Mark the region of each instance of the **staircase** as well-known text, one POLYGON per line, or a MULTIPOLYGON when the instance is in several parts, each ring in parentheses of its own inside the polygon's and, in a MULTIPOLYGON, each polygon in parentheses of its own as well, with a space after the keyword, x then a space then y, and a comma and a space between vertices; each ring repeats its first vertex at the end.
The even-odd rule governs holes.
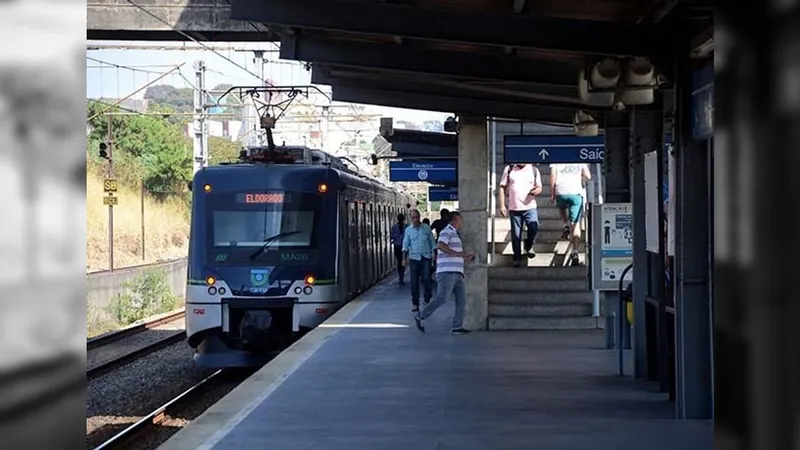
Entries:
POLYGON ((598 327, 598 320, 592 316, 592 292, 587 290, 586 269, 582 267, 526 267, 517 268, 496 266, 489 268, 489 319, 488 330, 543 330, 566 329, 593 329, 598 327))
MULTIPOLYGON (((594 329, 604 326, 604 319, 592 317, 593 294, 588 289, 588 274, 586 266, 568 267, 571 245, 568 240, 562 239, 563 225, 557 207, 550 204, 549 166, 539 166, 543 184, 543 192, 537 198, 538 203, 539 229, 534 247, 537 257, 526 260, 523 256, 523 267, 516 268, 512 266, 512 251, 509 219, 500 215, 498 206, 494 223, 494 234, 490 217, 488 237, 489 252, 494 252, 492 264, 488 272, 488 326, 489 330, 546 330, 569 329, 594 329)), ((498 140, 498 149, 496 173, 498 184, 504 167, 502 160, 502 136, 498 140)), ((582 226, 581 263, 585 264, 585 247, 586 225, 585 217, 582 226)), ((518 134, 517 129, 506 134, 518 134)), ((523 232, 523 243, 527 231, 523 232)), ((503 133, 498 126, 498 134, 503 133)))

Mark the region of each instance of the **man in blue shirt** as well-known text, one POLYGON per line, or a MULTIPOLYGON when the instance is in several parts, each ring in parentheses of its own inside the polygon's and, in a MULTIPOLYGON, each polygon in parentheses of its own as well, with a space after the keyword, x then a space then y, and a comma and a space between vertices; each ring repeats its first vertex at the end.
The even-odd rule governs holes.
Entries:
POLYGON ((402 249, 405 257, 406 264, 410 269, 412 304, 412 311, 419 311, 420 278, 424 286, 424 298, 425 304, 429 303, 432 296, 431 263, 436 246, 436 242, 430 227, 420 222, 420 213, 416 210, 410 210, 411 225, 405 230, 402 249))
POLYGON ((404 258, 402 249, 405 230, 407 227, 405 223, 405 217, 402 213, 397 215, 397 223, 392 226, 390 237, 394 252, 397 268, 398 278, 398 282, 401 286, 405 284, 404 278, 405 272, 404 258))

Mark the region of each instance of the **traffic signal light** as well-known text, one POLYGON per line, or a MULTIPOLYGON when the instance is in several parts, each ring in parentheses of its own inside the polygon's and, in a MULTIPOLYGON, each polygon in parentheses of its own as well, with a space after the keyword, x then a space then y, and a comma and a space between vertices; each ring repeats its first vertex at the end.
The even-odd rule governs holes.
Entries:
POLYGON ((99 156, 102 158, 107 159, 108 157, 107 151, 108 145, 104 142, 100 142, 99 147, 99 156))

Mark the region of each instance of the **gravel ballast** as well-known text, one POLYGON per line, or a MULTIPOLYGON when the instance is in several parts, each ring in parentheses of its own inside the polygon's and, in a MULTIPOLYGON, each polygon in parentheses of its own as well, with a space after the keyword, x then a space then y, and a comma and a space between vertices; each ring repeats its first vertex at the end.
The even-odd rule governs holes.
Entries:
POLYGON ((92 449, 205 378, 213 372, 196 368, 192 360, 192 351, 185 342, 181 342, 148 355, 121 368, 89 381, 87 385, 87 446, 92 449))

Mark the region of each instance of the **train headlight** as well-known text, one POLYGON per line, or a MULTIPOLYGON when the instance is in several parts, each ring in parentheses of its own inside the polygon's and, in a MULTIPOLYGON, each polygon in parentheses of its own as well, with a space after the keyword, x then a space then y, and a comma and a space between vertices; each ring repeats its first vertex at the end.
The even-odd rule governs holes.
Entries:
POLYGON ((306 284, 307 285, 311 286, 312 285, 315 283, 316 279, 313 274, 309 274, 308 276, 307 274, 304 280, 306 284))
POLYGON ((327 192, 328 188, 327 184, 323 183, 320 183, 318 186, 318 192, 323 194, 327 192))
POLYGON ((220 295, 224 295, 226 293, 226 289, 224 287, 220 287, 218 290, 218 292, 220 295))
POLYGON ((208 293, 211 295, 215 295, 217 292, 217 288, 213 286, 210 286, 208 289, 208 293))
POLYGON ((309 295, 313 292, 313 288, 310 286, 305 286, 303 289, 303 293, 307 295, 309 295))
POLYGON ((210 184, 205 184, 203 187, 204 192, 208 193, 209 192, 213 189, 212 188, 210 184))
POLYGON ((208 276, 206 279, 206 281, 207 285, 212 286, 215 284, 216 280, 213 276, 208 276))
POLYGON ((301 294, 303 290, 302 287, 298 286, 296 288, 295 286, 294 293, 297 295, 301 294))

